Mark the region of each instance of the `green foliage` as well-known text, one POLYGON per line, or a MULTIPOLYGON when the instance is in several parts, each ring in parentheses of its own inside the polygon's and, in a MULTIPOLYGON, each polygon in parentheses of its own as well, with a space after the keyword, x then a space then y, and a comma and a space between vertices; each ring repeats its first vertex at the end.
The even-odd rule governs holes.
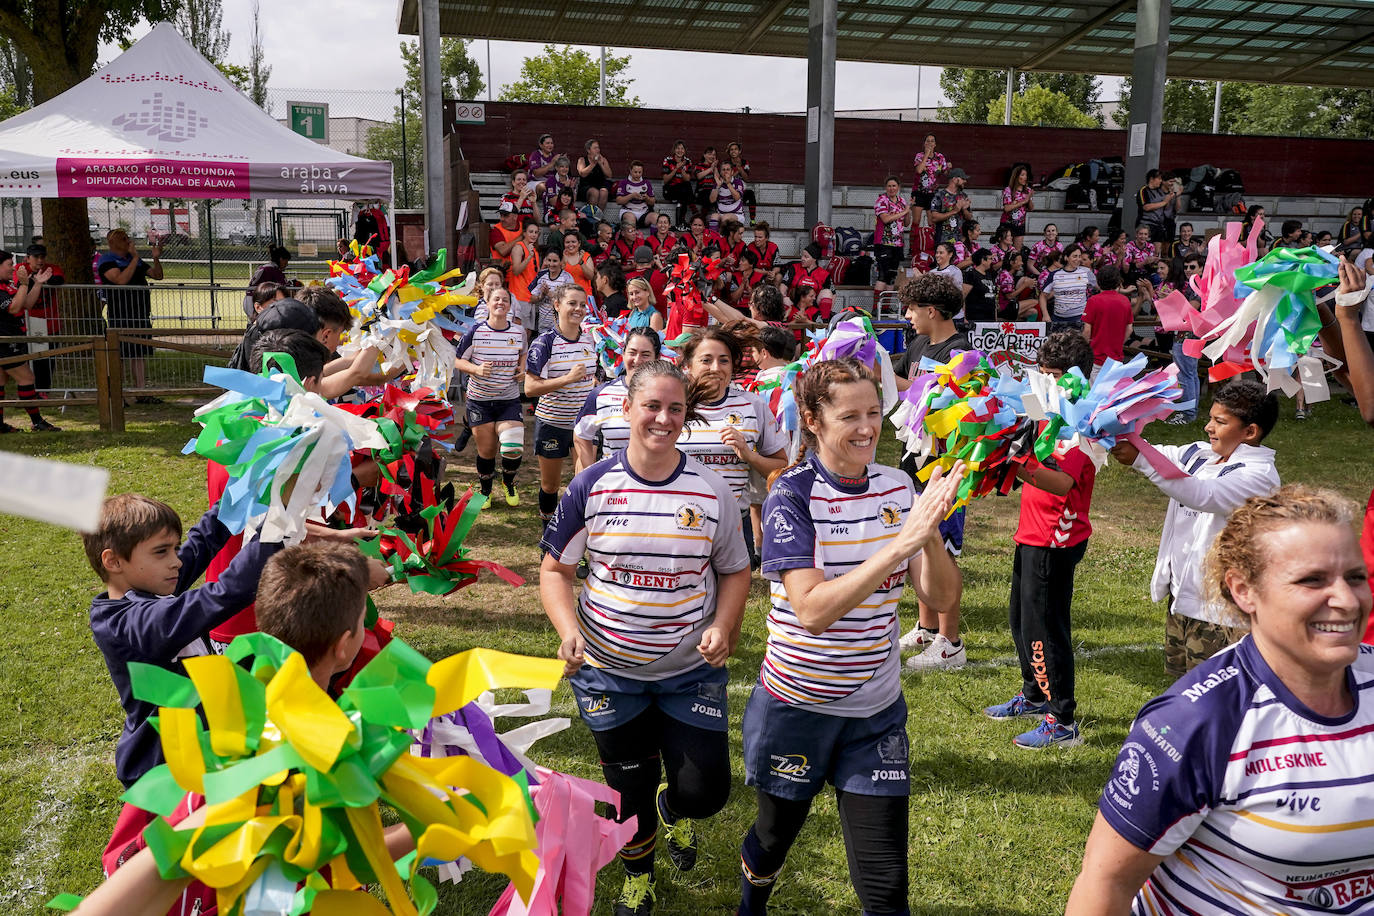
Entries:
MULTIPOLYGON (((1098 119, 1077 107, 1067 95, 1041 86, 1030 86, 1012 98, 1012 123, 1018 125, 1095 128, 1101 126, 1098 119)), ((986 119, 991 123, 1001 123, 1005 113, 1005 92, 989 103, 986 119)))
MULTIPOLYGON (((940 120, 958 123, 1003 123, 1005 101, 994 103, 999 99, 1004 100, 1006 92, 1006 71, 965 68, 943 68, 940 78, 941 90, 952 105, 940 112, 940 120)), ((1101 86, 1095 75, 1056 73, 1018 73, 1015 78, 1015 92, 1020 94, 1032 87, 1038 87, 1064 95, 1072 108, 1094 120, 1089 126, 1100 126, 1100 120, 1093 113, 1101 86)), ((1013 123, 1037 123, 1017 121, 1014 101, 1013 108, 1013 123)), ((1071 126, 1086 126, 1073 119, 1071 126)))
MULTIPOLYGON (((583 50, 546 44, 539 55, 525 58, 521 67, 520 80, 502 87, 499 97, 501 101, 592 106, 598 104, 600 64, 598 58, 583 50)), ((617 56, 608 52, 606 58, 606 105, 612 107, 634 107, 642 104, 637 96, 628 95, 632 79, 625 74, 631 63, 630 55, 617 56)))
POLYGON ((0 35, 0 120, 7 119, 33 106, 33 75, 26 58, 7 37, 0 35))
MULTIPOLYGON (((1238 83, 1223 83, 1220 126, 1221 133, 1361 138, 1374 137, 1374 91, 1362 89, 1238 83)), ((1211 132, 1215 82, 1184 80, 1166 80, 1163 107, 1163 129, 1168 131, 1211 132)), ((1122 107, 1112 115, 1116 126, 1125 128, 1130 122, 1129 106, 1133 82, 1127 77, 1122 83, 1122 107)))
MULTIPOLYGON (((442 82, 442 95, 444 99, 476 100, 486 88, 479 63, 469 53, 470 40, 446 38, 440 42, 440 70, 442 82)), ((418 41, 402 41, 400 47, 406 74, 404 88, 408 103, 413 104, 416 119, 420 116, 419 108, 422 92, 418 41)), ((412 115, 408 109, 408 118, 412 115)))

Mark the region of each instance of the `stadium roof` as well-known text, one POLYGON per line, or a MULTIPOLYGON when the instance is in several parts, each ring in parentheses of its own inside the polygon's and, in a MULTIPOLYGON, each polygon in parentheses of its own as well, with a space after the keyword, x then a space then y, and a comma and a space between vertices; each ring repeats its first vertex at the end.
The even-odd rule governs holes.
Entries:
MULTIPOLYGON (((1136 0, 1076 0, 1072 3, 1007 0, 838 0, 838 60, 1123 75, 1131 73, 1136 0)), ((807 54, 809 3, 804 0, 446 0, 438 0, 442 36, 729 53, 805 58, 807 54)), ((1282 2, 1278 0, 1172 0, 1167 76, 1177 78, 1374 88, 1374 3, 1369 0, 1325 0, 1321 2, 1282 2)), ((399 0, 398 25, 401 34, 418 33, 418 0, 399 0)))

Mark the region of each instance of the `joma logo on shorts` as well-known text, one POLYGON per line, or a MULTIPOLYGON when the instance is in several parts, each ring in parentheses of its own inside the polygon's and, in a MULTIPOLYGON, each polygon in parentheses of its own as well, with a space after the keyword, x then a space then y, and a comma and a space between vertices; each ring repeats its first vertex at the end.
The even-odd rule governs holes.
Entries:
POLYGON ((874 769, 872 772, 872 781, 876 782, 883 781, 898 781, 907 779, 907 771, 899 769, 874 769))
POLYGON ((691 712, 697 714, 702 714, 711 717, 718 718, 722 718, 722 712, 717 708, 694 702, 691 707, 691 712))

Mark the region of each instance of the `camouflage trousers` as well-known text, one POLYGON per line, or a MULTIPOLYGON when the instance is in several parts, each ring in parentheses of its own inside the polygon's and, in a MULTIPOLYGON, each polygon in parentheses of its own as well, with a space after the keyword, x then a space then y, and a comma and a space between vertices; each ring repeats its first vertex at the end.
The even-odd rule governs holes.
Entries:
POLYGON ((1249 631, 1243 627, 1231 627, 1204 621, 1170 612, 1166 615, 1164 650, 1166 672, 1176 679, 1221 650, 1242 638, 1249 631))

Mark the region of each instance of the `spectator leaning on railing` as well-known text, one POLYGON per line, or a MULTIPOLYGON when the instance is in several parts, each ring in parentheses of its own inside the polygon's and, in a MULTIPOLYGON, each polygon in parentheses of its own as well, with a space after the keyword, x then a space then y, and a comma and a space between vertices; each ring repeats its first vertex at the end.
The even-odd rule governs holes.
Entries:
MULTIPOLYGON (((21 336, 25 334, 24 314, 26 309, 39 300, 43 286, 53 275, 48 267, 30 279, 26 266, 20 265, 16 270, 13 253, 0 249, 0 336, 21 336)), ((15 379, 19 399, 34 404, 25 408, 30 417, 34 432, 59 430, 43 418, 37 406, 38 400, 33 373, 28 362, 0 367, 0 393, 11 375, 15 379)), ((26 356, 28 351, 25 343, 0 343, 0 358, 26 356)), ((17 432, 17 428, 4 422, 2 408, 0 408, 0 434, 17 432)))
MULTIPOLYGON (((153 243, 151 265, 144 261, 124 229, 113 229, 105 236, 110 250, 102 256, 97 264, 96 273, 105 289, 101 292, 107 308, 108 325, 113 329, 151 329, 151 295, 148 289, 147 279, 162 280, 164 275, 160 260, 161 244, 153 243)), ((120 355, 129 365, 135 388, 147 388, 146 357, 151 348, 145 344, 120 340, 120 355)), ((160 399, 146 395, 136 397, 137 403, 161 403, 160 399)))

